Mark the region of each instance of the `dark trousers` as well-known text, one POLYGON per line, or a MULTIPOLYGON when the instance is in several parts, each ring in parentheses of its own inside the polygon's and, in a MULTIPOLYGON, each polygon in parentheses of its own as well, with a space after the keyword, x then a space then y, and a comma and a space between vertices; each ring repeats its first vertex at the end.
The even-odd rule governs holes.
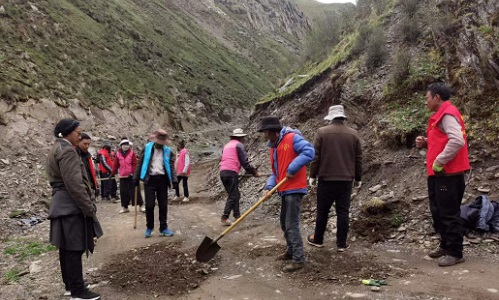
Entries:
POLYGON ((179 197, 180 195, 180 182, 182 182, 184 197, 189 198, 188 183, 188 177, 186 176, 177 176, 178 180, 178 184, 176 187, 176 196, 179 197))
MULTIPOLYGON (((102 180, 101 183, 101 196, 104 200, 104 198, 109 198, 111 193, 111 187, 112 185, 110 180, 102 180)), ((100 172, 100 178, 103 179, 109 178, 111 174, 110 173, 106 173, 100 172)))
POLYGON ((63 248, 59 248, 59 257, 62 276, 63 281, 65 285, 66 290, 70 290, 73 295, 85 289, 84 285, 82 265, 82 255, 85 251, 73 251, 67 250, 63 248))
POLYGON ((167 201, 169 180, 167 175, 153 175, 149 177, 147 184, 144 184, 145 194, 146 216, 146 224, 147 228, 152 229, 154 228, 154 213, 155 203, 157 199, 159 209, 159 213, 160 231, 167 229, 167 201))
POLYGON ((117 198, 117 181, 115 179, 111 179, 113 180, 110 180, 111 185, 109 186, 111 186, 110 193, 111 198, 117 198))
POLYGON ((240 193, 238 187, 239 181, 238 176, 225 176, 220 178, 228 194, 228 198, 227 198, 223 214, 221 219, 228 219, 230 215, 231 211, 233 211, 233 215, 236 219, 240 217, 239 200, 240 202, 240 193))
POLYGON ((335 204, 335 209, 337 217, 337 226, 336 241, 337 247, 345 248, 348 245, 346 244, 349 228, 349 218, 350 200, 352 189, 352 181, 327 181, 319 180, 317 194, 317 212, 314 239, 317 243, 323 243, 324 233, 327 227, 328 215, 333 203, 335 204))
POLYGON ((140 185, 134 186, 133 182, 132 177, 127 177, 129 178, 120 178, 120 190, 121 206, 127 209, 129 205, 134 205, 135 203, 135 188, 137 188, 137 203, 138 207, 143 205, 143 201, 140 190, 140 185))
POLYGON ((301 201, 303 197, 303 194, 290 194, 282 196, 281 202, 280 223, 287 245, 287 253, 291 254, 293 262, 304 263, 304 258, 303 243, 300 231, 300 219, 301 201))
POLYGON ((440 247, 448 251, 450 255, 460 258, 463 256, 463 242, 464 228, 460 216, 460 207, 465 188, 465 184, 464 173, 459 175, 443 176, 428 176, 428 186, 429 204, 435 229, 441 236, 441 240, 440 247))

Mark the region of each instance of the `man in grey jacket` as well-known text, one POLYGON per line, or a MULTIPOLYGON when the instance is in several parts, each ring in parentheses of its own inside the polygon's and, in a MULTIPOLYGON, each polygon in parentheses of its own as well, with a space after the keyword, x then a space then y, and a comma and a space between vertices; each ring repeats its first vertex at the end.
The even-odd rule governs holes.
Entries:
POLYGON ((317 211, 315 233, 307 237, 308 244, 318 247, 323 247, 323 239, 331 206, 334 202, 337 216, 337 231, 336 236, 337 252, 343 252, 348 248, 347 241, 349 226, 349 218, 350 200, 352 189, 352 181, 355 180, 357 189, 361 187, 362 163, 362 156, 361 143, 357 131, 343 124, 346 118, 342 104, 329 107, 329 113, 324 119, 331 122, 329 125, 319 128, 314 141, 315 157, 311 164, 309 185, 314 185, 317 177, 319 178, 317 194, 317 211))
POLYGON ((87 289, 83 280, 81 255, 86 251, 94 252, 94 238, 103 234, 96 218, 96 208, 90 186, 90 182, 83 164, 74 147, 78 143, 81 132, 78 121, 71 119, 63 119, 55 127, 54 134, 57 138, 47 157, 47 173, 49 182, 52 188, 52 200, 49 211, 50 227, 50 242, 59 249, 59 255, 62 277, 67 290, 71 292, 72 299, 100 299, 100 295, 87 289))

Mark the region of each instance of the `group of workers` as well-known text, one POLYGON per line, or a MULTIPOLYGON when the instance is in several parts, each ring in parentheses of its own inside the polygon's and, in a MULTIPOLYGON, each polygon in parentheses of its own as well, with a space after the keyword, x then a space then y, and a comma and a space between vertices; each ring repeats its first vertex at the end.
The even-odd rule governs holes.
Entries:
MULTIPOLYGON (((279 255, 278 259, 286 261, 283 272, 292 272, 303 268, 305 260, 300 225, 301 200, 310 186, 317 185, 317 211, 315 229, 306 239, 309 245, 322 248, 329 212, 334 203, 337 216, 336 246, 339 253, 348 250, 349 213, 352 188, 362 186, 362 155, 361 142, 357 132, 345 124, 346 116, 342 105, 335 105, 330 107, 326 117, 327 125, 318 129, 313 144, 304 139, 300 131, 282 125, 278 117, 272 116, 262 118, 258 130, 267 138, 270 151, 270 164, 272 171, 265 187, 265 197, 276 185, 281 184, 277 190, 281 199, 280 225, 286 240, 286 251, 279 255), (306 168, 309 163, 310 167, 308 182, 306 168)), ((63 119, 55 126, 54 133, 57 139, 49 153, 47 163, 48 178, 54 192, 49 214, 51 243, 59 248, 60 263, 63 281, 73 299, 100 299, 99 295, 89 290, 83 281, 81 257, 85 251, 93 251, 95 237, 103 234, 96 216, 96 208, 92 190, 98 188, 87 146, 81 146, 89 137, 81 133, 79 122, 72 119, 63 119)), ((427 166, 429 199, 434 228, 441 237, 440 246, 428 255, 438 259, 438 266, 450 266, 464 261, 462 245, 464 232, 459 215, 459 209, 464 190, 464 172, 470 169, 467 148, 466 133, 462 116, 449 100, 451 93, 448 87, 441 83, 436 83, 429 86, 426 92, 426 106, 433 114, 429 121, 425 137, 416 137, 416 147, 428 147, 426 162, 427 166)), ((175 188, 178 199, 178 180, 184 181, 184 201, 189 201, 187 179, 190 173, 190 158, 183 142, 178 145, 178 159, 168 146, 169 142, 167 131, 155 130, 137 159, 130 146, 130 141, 122 138, 114 166, 106 169, 111 177, 119 173, 123 209, 127 209, 129 202, 137 192, 140 180, 144 183, 145 195, 146 228, 145 237, 151 237, 154 227, 154 208, 157 200, 159 208, 159 234, 163 236, 173 236, 167 225, 167 198, 168 188, 175 188)), ((220 165, 220 178, 229 196, 220 219, 223 225, 231 226, 230 213, 236 219, 240 217, 239 203, 240 199, 238 174, 242 168, 257 177, 259 172, 249 163, 244 144, 245 134, 242 129, 235 129, 230 136, 231 140, 224 148, 220 165)), ((99 159, 107 159, 105 151, 98 151, 104 156, 99 159)))

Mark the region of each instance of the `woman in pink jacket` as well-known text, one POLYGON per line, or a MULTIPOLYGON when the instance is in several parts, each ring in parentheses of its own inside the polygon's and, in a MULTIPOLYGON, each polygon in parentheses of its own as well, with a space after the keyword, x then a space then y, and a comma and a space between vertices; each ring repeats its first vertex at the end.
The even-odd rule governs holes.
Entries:
POLYGON ((178 183, 175 187, 176 196, 176 200, 179 201, 180 199, 180 187, 179 189, 180 182, 182 182, 183 188, 184 197, 181 202, 189 202, 188 180, 188 176, 190 175, 191 168, 189 152, 185 147, 185 142, 181 141, 177 146, 178 153, 175 168, 177 173, 178 183))
MULTIPOLYGON (((128 205, 134 205, 135 201, 135 187, 132 178, 137 166, 137 156, 131 148, 131 142, 124 137, 120 143, 116 156, 112 172, 112 177, 118 172, 120 179, 120 187, 121 207, 120 213, 125 213, 129 212, 128 205)), ((139 205, 141 212, 145 212, 145 208, 143 206, 143 202, 140 191, 139 186, 137 186, 138 191, 137 194, 137 205, 139 205)))

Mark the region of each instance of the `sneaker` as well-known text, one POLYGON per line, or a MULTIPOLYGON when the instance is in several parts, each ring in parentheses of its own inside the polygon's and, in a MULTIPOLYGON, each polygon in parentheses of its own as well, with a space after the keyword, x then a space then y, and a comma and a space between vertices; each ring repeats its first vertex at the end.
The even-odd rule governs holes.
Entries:
POLYGON ((184 197, 182 200, 182 202, 189 202, 190 201, 188 197, 184 197))
POLYGON ((428 253, 428 256, 432 258, 439 258, 444 256, 448 253, 445 249, 438 247, 438 248, 428 253))
POLYGON ((113 203, 120 203, 121 201, 120 200, 116 198, 112 198, 111 201, 113 203))
POLYGON ((151 229, 147 228, 145 232, 145 238, 148 238, 152 236, 152 233, 153 229, 151 229))
POLYGON ((455 265, 459 263, 461 263, 465 261, 464 257, 462 257, 460 258, 449 255, 445 255, 445 256, 439 258, 438 262, 438 266, 443 267, 455 265))
POLYGON ((283 269, 283 272, 293 272, 302 268, 303 268, 304 264, 305 263, 289 262, 291 263, 286 264, 283 269))
POLYGON ((350 246, 348 244, 347 246, 341 247, 337 247, 337 252, 340 252, 341 253, 346 251, 350 246))
POLYGON ((168 229, 163 229, 165 230, 160 231, 160 236, 173 236, 174 234, 173 232, 168 229))
POLYGON ((145 213, 146 211, 146 210, 145 206, 141 206, 139 207, 141 212, 145 213))
POLYGON ((84 289, 83 291, 76 293, 73 296, 72 294, 71 300, 96 300, 101 299, 100 295, 87 289, 84 289))
POLYGON ((287 261, 285 260, 290 260, 292 259, 292 255, 290 253, 286 252, 283 253, 277 256, 277 260, 282 260, 287 261))
POLYGON ((319 243, 314 240, 314 235, 308 235, 307 240, 307 242, 311 245, 316 247, 321 248, 324 246, 323 243, 319 243))
POLYGON ((224 227, 225 226, 231 226, 232 224, 232 222, 228 219, 221 219, 221 221, 224 227))
POLYGON ((179 196, 177 196, 173 198, 172 201, 176 202, 181 200, 182 198, 179 196))
POLYGON ((120 214, 124 213, 128 213, 130 210, 127 208, 122 207, 120 211, 119 212, 120 214))
MULTIPOLYGON (((98 285, 92 284, 92 285, 86 282, 85 281, 84 286, 87 289, 92 288, 97 286, 98 285)), ((71 292, 70 290, 66 288, 65 291, 64 296, 71 296, 71 292)))

